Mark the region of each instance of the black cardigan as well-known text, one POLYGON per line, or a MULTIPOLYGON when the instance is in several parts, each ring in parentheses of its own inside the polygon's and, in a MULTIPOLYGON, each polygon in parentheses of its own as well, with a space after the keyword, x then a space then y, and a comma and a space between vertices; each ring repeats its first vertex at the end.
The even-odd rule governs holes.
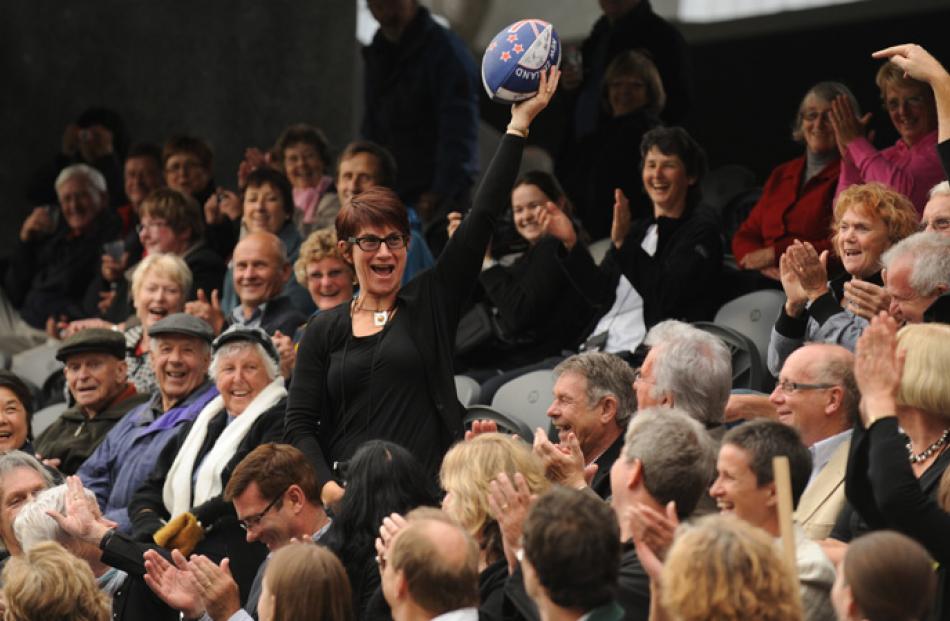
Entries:
POLYGON ((937 597, 930 618, 950 620, 950 584, 946 567, 950 559, 950 514, 940 507, 936 500, 940 479, 950 463, 950 450, 944 450, 918 480, 914 474, 907 457, 906 437, 899 431, 897 417, 879 419, 866 430, 859 422, 853 432, 845 482, 845 490, 848 501, 861 519, 873 530, 892 529, 911 537, 923 545, 940 565, 937 597))
MULTIPOLYGON (((426 371, 424 377, 407 377, 406 381, 422 382, 427 386, 435 419, 441 421, 441 446, 432 448, 444 453, 452 443, 462 438, 464 409, 456 396, 453 361, 456 330, 463 305, 468 299, 480 272, 483 257, 496 221, 509 204, 509 195, 520 162, 524 139, 510 135, 505 135, 477 193, 473 208, 452 237, 433 268, 418 275, 399 291, 397 302, 399 312, 408 318, 414 342, 418 344, 426 371)), ((343 347, 352 330, 348 304, 322 312, 309 323, 299 346, 295 370, 289 395, 284 439, 304 452, 317 470, 321 487, 333 478, 331 467, 336 456, 326 455, 320 439, 331 437, 336 409, 329 399, 326 386, 330 354, 343 347)))

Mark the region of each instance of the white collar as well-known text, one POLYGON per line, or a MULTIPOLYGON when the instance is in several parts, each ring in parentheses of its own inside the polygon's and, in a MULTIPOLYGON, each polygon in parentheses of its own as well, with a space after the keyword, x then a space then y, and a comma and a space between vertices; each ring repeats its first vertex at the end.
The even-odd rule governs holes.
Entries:
POLYGON ((851 439, 852 429, 848 429, 844 431, 814 443, 809 449, 813 460, 812 477, 816 476, 821 470, 830 460, 836 449, 843 443, 851 439))
POLYGON ((433 618, 431 621, 478 621, 478 608, 470 607, 451 611, 433 618))

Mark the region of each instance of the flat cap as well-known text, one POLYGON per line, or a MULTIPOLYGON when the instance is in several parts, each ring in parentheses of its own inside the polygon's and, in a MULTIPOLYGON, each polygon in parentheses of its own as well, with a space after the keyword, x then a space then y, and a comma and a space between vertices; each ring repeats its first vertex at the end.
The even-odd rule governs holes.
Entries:
POLYGON ((212 327, 202 319, 185 313, 175 313, 160 320, 151 326, 148 331, 149 337, 168 335, 181 335, 195 337, 203 340, 210 344, 214 338, 214 333, 212 327))
POLYGON ((259 344, 275 363, 280 364, 280 356, 274 344, 265 331, 260 328, 233 325, 216 338, 213 344, 213 352, 217 352, 221 347, 229 343, 240 341, 247 341, 259 344))
POLYGON ((75 354, 93 352, 110 354, 121 360, 125 358, 126 352, 125 338, 122 332, 99 328, 88 328, 79 331, 65 340, 55 354, 57 360, 65 362, 68 357, 75 354))

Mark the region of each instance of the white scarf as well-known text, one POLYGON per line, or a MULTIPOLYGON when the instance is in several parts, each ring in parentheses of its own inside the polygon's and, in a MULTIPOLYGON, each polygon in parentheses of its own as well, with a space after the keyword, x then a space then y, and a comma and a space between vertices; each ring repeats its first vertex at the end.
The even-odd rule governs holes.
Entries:
POLYGON ((219 395, 206 405, 196 419, 166 476, 163 492, 163 502, 170 515, 174 517, 222 493, 223 488, 221 475, 223 470, 234 456, 241 441, 258 418, 288 394, 280 376, 262 390, 240 415, 225 428, 203 460, 195 478, 195 494, 192 500, 191 493, 193 473, 199 451, 206 437, 209 423, 224 407, 223 398, 219 395))

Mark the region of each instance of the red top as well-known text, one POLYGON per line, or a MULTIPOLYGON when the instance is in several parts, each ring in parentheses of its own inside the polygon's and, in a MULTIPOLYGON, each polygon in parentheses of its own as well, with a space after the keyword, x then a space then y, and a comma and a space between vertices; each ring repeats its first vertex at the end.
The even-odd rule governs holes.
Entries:
POLYGON ((840 159, 830 163, 801 187, 800 183, 807 159, 803 156, 780 165, 774 169, 765 184, 762 195, 736 233, 732 241, 733 254, 738 262, 749 252, 770 246, 775 248, 775 266, 783 252, 796 239, 811 242, 819 252, 830 248, 832 209, 840 168, 840 159))

